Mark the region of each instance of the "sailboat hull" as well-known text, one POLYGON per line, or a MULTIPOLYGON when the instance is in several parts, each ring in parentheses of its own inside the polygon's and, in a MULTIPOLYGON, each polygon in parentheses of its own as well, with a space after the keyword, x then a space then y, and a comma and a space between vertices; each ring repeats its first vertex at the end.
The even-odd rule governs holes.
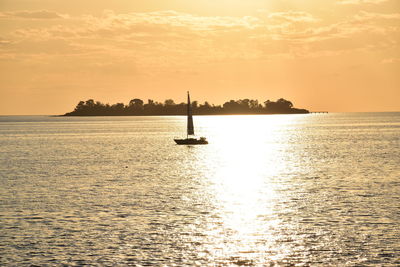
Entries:
POLYGON ((184 139, 174 139, 175 142, 179 145, 201 145, 208 144, 208 141, 203 138, 198 139, 192 138, 188 138, 184 139))

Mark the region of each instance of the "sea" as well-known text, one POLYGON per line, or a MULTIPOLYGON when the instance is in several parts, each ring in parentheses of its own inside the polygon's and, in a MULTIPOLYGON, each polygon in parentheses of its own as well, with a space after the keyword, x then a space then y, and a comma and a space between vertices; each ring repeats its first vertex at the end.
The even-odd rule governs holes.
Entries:
POLYGON ((196 135, 208 137, 209 144, 196 146, 176 145, 173 138, 186 136, 186 116, 140 117, 64 117, 42 116, 0 116, 0 266, 368 266, 400 266, 400 112, 384 113, 343 113, 287 115, 194 116, 196 135))

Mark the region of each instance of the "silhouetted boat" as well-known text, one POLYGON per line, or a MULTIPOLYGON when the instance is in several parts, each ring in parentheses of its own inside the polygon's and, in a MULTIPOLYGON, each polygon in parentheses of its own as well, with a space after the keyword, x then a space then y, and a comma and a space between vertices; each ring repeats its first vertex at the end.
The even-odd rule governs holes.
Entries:
POLYGON ((187 138, 185 139, 174 139, 175 142, 179 145, 193 145, 208 144, 208 142, 205 137, 201 137, 198 139, 194 137, 194 129, 192 111, 189 92, 187 92, 188 96, 187 113, 187 138))

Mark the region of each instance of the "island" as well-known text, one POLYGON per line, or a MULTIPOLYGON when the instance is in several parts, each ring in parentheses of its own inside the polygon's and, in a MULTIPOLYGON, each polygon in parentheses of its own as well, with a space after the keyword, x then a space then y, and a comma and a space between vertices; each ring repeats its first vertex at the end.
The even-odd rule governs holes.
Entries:
MULTIPOLYGON (((149 99, 146 104, 142 99, 135 98, 130 101, 128 105, 121 103, 111 104, 106 104, 90 99, 86 101, 80 101, 72 112, 65 113, 63 116, 141 116, 186 115, 187 111, 187 103, 176 103, 171 99, 167 99, 162 103, 149 99)), ((292 102, 281 98, 276 101, 267 100, 261 104, 258 100, 244 99, 236 100, 230 100, 222 105, 210 105, 207 101, 200 105, 196 100, 191 103, 192 109, 194 115, 217 115, 266 114, 306 114, 311 112, 305 109, 294 108, 292 102)))

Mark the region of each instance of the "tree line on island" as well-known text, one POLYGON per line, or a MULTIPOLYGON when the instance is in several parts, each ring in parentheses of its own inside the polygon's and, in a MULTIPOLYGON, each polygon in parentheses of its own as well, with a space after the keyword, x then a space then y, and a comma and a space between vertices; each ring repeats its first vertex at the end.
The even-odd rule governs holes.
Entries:
MULTIPOLYGON (((171 99, 167 99, 162 103, 149 99, 146 104, 142 99, 135 98, 130 101, 128 105, 121 103, 111 104, 106 104, 90 99, 86 101, 80 101, 72 112, 68 112, 63 116, 120 116, 173 115, 187 115, 187 104, 182 102, 178 104, 171 99)), ((192 111, 194 115, 217 115, 240 114, 302 114, 309 113, 309 110, 294 108, 292 102, 281 98, 276 101, 267 100, 261 104, 258 100, 244 99, 236 100, 230 100, 222 105, 210 105, 207 101, 201 104, 196 101, 191 101, 192 111)))

